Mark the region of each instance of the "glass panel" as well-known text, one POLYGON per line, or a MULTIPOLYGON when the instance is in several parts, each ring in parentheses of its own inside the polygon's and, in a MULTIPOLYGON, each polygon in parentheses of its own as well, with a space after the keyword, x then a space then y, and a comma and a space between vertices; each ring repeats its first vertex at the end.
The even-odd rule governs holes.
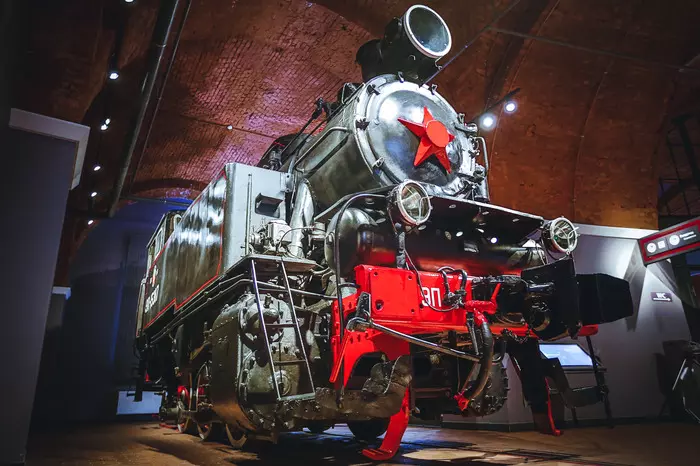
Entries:
POLYGON ((570 367, 592 367, 592 361, 590 357, 581 347, 574 343, 568 344, 540 344, 540 351, 548 358, 558 358, 563 368, 570 367))

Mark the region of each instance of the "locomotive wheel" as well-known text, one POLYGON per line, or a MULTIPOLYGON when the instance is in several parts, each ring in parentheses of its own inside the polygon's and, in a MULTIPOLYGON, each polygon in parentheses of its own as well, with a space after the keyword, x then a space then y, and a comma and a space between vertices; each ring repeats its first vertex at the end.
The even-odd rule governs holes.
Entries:
POLYGON ((197 428, 199 436, 203 441, 211 440, 215 440, 220 437, 222 425, 219 423, 210 423, 206 424, 198 424, 197 428))
MULTIPOLYGON (((194 402, 193 406, 197 407, 202 403, 209 403, 210 367, 210 363, 204 363, 198 372, 196 381, 194 402)), ((212 422, 207 424, 197 423, 197 430, 200 438, 204 441, 211 439, 215 439, 221 431, 221 424, 212 422)))
POLYGON ((194 433, 194 423, 191 418, 186 418, 182 415, 182 411, 185 411, 191 409, 190 387, 191 387, 191 375, 190 378, 190 382, 178 395, 178 409, 177 428, 180 433, 187 433, 189 434, 194 433))
POLYGON ((367 421, 350 421, 347 423, 348 427, 356 439, 363 442, 373 442, 380 436, 386 432, 389 424, 389 419, 372 419, 367 421))
POLYGON ((237 427, 227 424, 226 423, 225 428, 226 434, 231 445, 235 449, 242 449, 247 442, 248 438, 245 432, 244 432, 237 427))

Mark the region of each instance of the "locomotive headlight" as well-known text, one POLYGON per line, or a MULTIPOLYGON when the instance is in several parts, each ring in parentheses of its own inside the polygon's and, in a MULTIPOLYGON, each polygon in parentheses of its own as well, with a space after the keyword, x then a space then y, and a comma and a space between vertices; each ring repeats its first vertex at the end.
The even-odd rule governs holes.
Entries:
POLYGON ((403 23, 405 27, 406 33, 412 45, 425 56, 434 59, 438 59, 446 55, 449 51, 451 47, 451 34, 445 22, 434 10, 422 5, 414 5, 407 10, 403 18, 403 23))
POLYGON ((564 217, 559 217, 546 224, 543 231, 543 239, 547 248, 554 252, 569 254, 576 248, 578 237, 577 229, 573 223, 564 217))
POLYGON ((430 215, 432 208, 427 191, 417 182, 408 180, 403 182, 394 188, 389 196, 390 209, 405 226, 418 226, 426 222, 430 215))

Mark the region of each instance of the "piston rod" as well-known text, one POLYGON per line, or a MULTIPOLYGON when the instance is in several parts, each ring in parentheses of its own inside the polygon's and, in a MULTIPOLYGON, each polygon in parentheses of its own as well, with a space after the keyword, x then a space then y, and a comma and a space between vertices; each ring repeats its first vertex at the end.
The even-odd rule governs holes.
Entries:
POLYGON ((481 362, 481 358, 469 354, 461 351, 456 350, 406 334, 382 325, 378 324, 371 320, 368 321, 360 318, 352 318, 347 325, 348 330, 361 330, 365 328, 370 328, 385 333, 394 337, 413 344, 445 354, 474 362, 481 362))

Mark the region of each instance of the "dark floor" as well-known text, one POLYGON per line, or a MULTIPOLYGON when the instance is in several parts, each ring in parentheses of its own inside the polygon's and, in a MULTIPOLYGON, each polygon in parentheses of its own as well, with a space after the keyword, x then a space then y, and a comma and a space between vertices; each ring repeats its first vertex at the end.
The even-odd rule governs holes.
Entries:
MULTIPOLYGON (((527 465, 550 466, 599 465, 606 466, 687 465, 700 464, 700 427, 676 424, 618 426, 612 430, 604 427, 572 429, 557 438, 531 432, 505 433, 412 427, 407 431, 399 455, 391 462, 382 464, 443 465, 527 465)), ((267 464, 302 465, 331 464, 345 466, 371 463, 359 454, 361 448, 344 425, 339 426, 322 435, 300 433, 283 435, 278 444, 256 443, 242 451, 234 451, 224 443, 200 441, 198 437, 182 434, 154 423, 122 423, 34 436, 30 441, 27 465, 31 466, 44 465, 230 465, 249 466, 267 464)))

